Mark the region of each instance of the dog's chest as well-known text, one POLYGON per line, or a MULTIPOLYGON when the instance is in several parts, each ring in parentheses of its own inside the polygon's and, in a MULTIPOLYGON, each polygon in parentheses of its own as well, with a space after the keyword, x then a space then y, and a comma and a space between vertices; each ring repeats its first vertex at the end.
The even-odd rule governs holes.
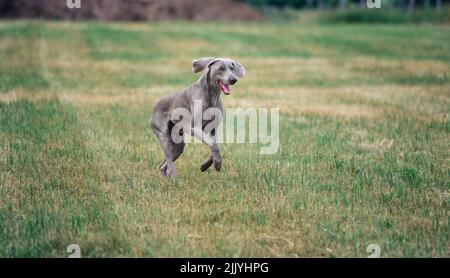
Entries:
POLYGON ((223 116, 223 107, 220 99, 215 103, 206 103, 206 104, 202 106, 202 124, 203 128, 207 125, 214 122, 216 127, 217 126, 221 123, 223 116))

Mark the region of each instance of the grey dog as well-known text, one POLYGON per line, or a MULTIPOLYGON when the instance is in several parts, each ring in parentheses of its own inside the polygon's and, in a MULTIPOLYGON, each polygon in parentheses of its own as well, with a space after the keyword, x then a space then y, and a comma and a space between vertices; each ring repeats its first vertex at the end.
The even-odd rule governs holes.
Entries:
POLYGON ((220 97, 222 91, 226 96, 231 93, 230 86, 235 84, 239 79, 245 75, 245 68, 239 63, 227 58, 216 58, 208 57, 199 59, 192 61, 192 69, 194 73, 203 72, 202 76, 198 80, 183 91, 170 94, 161 98, 156 102, 150 120, 150 124, 160 143, 160 145, 164 153, 165 159, 160 163, 159 168, 163 176, 169 175, 172 179, 176 177, 175 170, 173 163, 183 152, 185 145, 184 141, 178 142, 174 142, 172 135, 172 129, 179 121, 174 120, 171 113, 178 108, 189 110, 190 119, 181 119, 188 122, 190 134, 204 143, 210 148, 211 154, 208 159, 201 164, 200 169, 202 172, 207 170, 212 164, 217 171, 221 170, 222 160, 219 148, 217 142, 217 134, 216 129, 212 129, 209 133, 205 133, 205 128, 212 120, 203 120, 202 114, 210 108, 216 108, 220 110, 220 119, 213 119, 216 127, 220 124, 223 109, 220 97), (201 109, 194 109, 194 103, 200 101, 201 109))

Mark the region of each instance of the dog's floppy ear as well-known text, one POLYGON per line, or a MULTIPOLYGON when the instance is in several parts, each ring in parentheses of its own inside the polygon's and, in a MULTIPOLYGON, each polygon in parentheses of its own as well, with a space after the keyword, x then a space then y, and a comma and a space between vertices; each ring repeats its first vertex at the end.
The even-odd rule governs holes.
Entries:
POLYGON ((209 64, 215 60, 215 58, 213 57, 205 57, 203 58, 197 59, 192 61, 192 70, 195 74, 196 73, 203 71, 209 64))
POLYGON ((246 74, 245 69, 241 63, 240 65, 240 63, 233 60, 232 63, 233 63, 235 67, 234 69, 234 73, 240 78, 241 78, 246 74))

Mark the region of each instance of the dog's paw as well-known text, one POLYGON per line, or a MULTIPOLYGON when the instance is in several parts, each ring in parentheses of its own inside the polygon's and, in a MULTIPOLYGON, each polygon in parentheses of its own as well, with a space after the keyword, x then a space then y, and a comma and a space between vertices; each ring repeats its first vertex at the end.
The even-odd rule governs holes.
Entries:
POLYGON ((173 167, 168 167, 167 170, 167 176, 170 177, 171 180, 175 180, 176 179, 176 175, 175 168, 173 167))
POLYGON ((213 165, 216 171, 220 171, 222 166, 222 161, 220 160, 214 160, 213 165))
POLYGON ((201 164, 200 168, 201 172, 203 172, 207 170, 213 163, 212 159, 209 159, 207 160, 203 163, 201 164))
POLYGON ((160 169, 160 171, 161 175, 165 177, 166 175, 167 177, 167 173, 166 170, 160 169))

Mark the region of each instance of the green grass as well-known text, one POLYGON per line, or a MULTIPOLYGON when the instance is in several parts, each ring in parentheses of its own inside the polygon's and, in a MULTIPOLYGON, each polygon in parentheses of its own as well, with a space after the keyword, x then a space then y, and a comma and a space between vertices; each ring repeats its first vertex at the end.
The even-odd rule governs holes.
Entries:
POLYGON ((287 22, 274 24, 194 23, 80 23, 28 21, 2 21, 0 25, 0 197, 0 257, 63 257, 67 244, 78 243, 85 257, 123 256, 270 257, 322 256, 327 257, 365 257, 367 245, 377 243, 385 257, 449 257, 450 97, 450 27, 446 25, 322 25, 287 22), (233 95, 222 98, 226 107, 280 107, 280 151, 273 155, 259 155, 260 145, 242 144, 222 144, 223 171, 200 173, 199 165, 209 154, 208 147, 198 144, 188 145, 182 157, 175 163, 179 181, 172 183, 159 175, 157 167, 163 155, 147 121, 154 101, 167 93, 184 88, 199 77, 191 73, 191 60, 203 56, 231 56, 246 65, 247 75, 233 89, 233 95))

